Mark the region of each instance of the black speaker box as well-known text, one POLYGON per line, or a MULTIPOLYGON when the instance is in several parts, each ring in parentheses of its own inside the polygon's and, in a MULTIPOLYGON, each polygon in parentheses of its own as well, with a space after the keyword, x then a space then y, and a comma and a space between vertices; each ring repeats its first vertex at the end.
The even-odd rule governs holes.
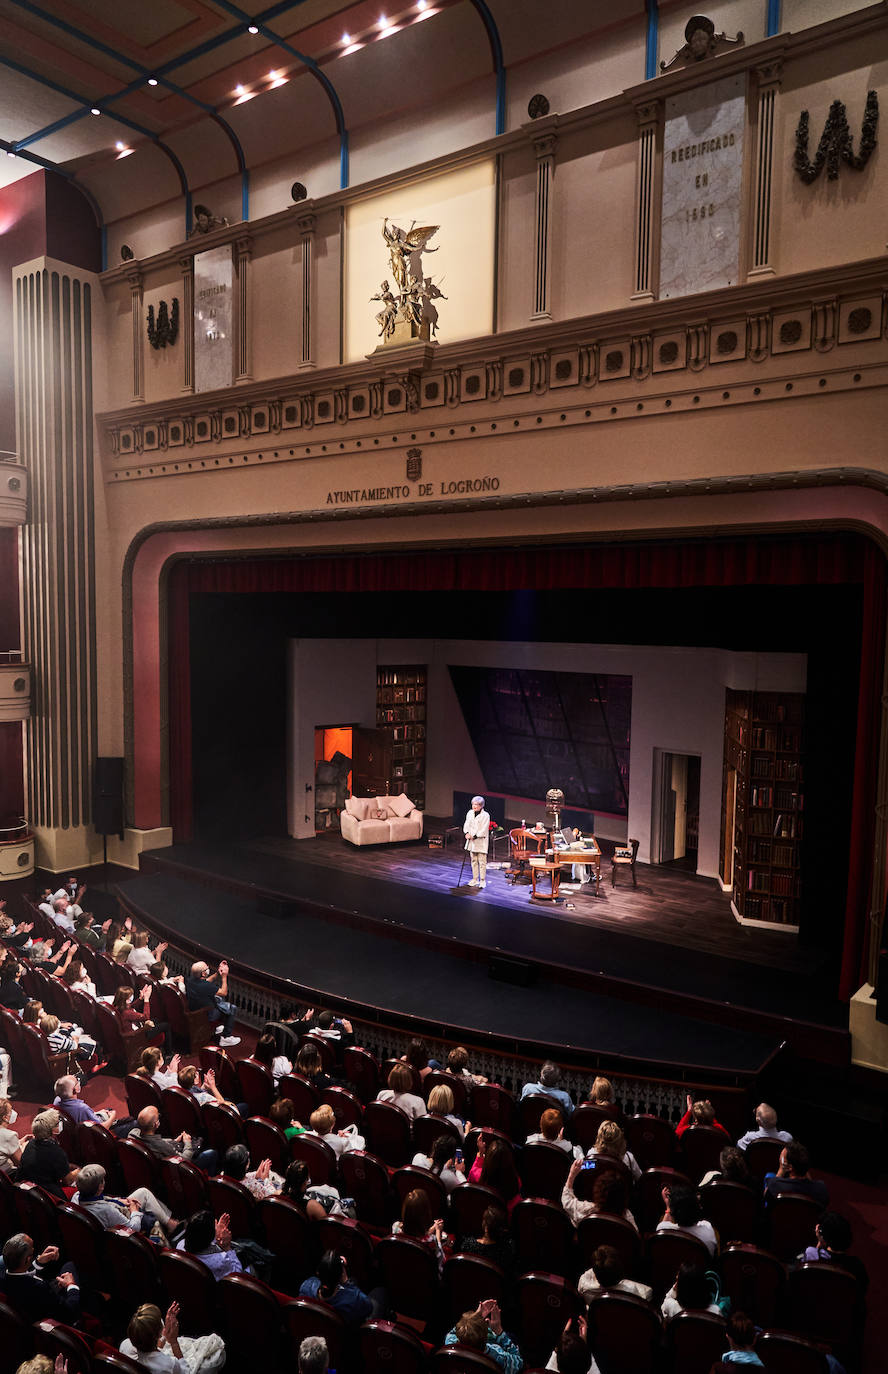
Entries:
POLYGON ((492 955, 488 963, 488 977, 495 981, 501 981, 515 986, 528 987, 535 983, 538 973, 538 965, 514 958, 497 955, 492 955))
POLYGON ((880 951, 878 966, 878 976, 876 996, 876 1018, 879 1022, 888 1024, 888 946, 880 951))
POLYGON ((124 777, 124 758, 115 756, 101 756, 96 758, 93 779, 93 825, 98 834, 118 834, 122 840, 125 826, 123 789, 124 777))

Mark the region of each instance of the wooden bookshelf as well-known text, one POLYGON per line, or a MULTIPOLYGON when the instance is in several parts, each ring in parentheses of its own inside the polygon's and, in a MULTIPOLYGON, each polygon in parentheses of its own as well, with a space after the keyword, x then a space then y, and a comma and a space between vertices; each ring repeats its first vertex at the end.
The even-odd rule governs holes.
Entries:
POLYGON ((377 728, 384 730, 391 739, 391 760, 390 795, 406 793, 419 809, 425 808, 426 717, 427 666, 415 665, 377 667, 377 728))
POLYGON ((725 812, 733 793, 734 797, 732 896, 735 913, 742 919, 798 928, 800 892, 800 853, 804 816, 804 721, 805 699, 803 694, 726 691, 722 836, 731 834, 730 819, 725 812))

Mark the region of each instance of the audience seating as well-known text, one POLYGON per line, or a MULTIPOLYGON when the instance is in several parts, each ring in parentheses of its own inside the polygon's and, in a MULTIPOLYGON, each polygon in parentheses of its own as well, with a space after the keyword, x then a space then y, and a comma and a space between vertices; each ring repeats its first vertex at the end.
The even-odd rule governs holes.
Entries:
POLYGON ((268 1068, 253 1059, 238 1059, 235 1066, 238 1084, 238 1091, 235 1101, 246 1103, 250 1115, 267 1117, 270 1108, 275 1096, 275 1087, 272 1075, 268 1068))
POLYGON ((202 1135, 204 1146, 216 1149, 221 1159, 229 1146, 244 1143, 244 1131, 243 1120, 236 1109, 227 1103, 214 1102, 201 1104, 202 1135))
POLYGON ((363 1105, 357 1096, 348 1089, 334 1085, 324 1089, 321 1094, 321 1102, 333 1107, 337 1128, 342 1129, 354 1125, 360 1131, 363 1120, 363 1105))
POLYGON ((201 1170, 185 1159, 175 1156, 169 1158, 159 1159, 158 1166, 161 1189, 174 1216, 179 1219, 186 1219, 198 1211, 205 1209, 207 1205, 206 1179, 201 1170))
POLYGON ((789 1261, 802 1252, 811 1241, 815 1226, 824 1208, 813 1199, 793 1194, 784 1194, 769 1201, 767 1205, 768 1233, 768 1248, 782 1260, 789 1261))
POLYGON ((482 1222, 484 1211, 491 1206, 502 1207, 504 1201, 496 1191, 481 1184, 468 1183, 454 1190, 450 1196, 450 1206, 454 1232, 458 1236, 480 1236, 482 1232, 482 1222))
POLYGON ((604 1121, 613 1119, 609 1113, 593 1103, 583 1103, 576 1107, 566 1126, 565 1134, 586 1153, 595 1145, 599 1127, 604 1121))
POLYGON ((272 1169, 283 1176, 292 1157, 290 1143, 284 1132, 276 1123, 261 1116, 253 1116, 244 1122, 245 1142, 250 1154, 250 1167, 255 1170, 263 1160, 270 1159, 272 1169))
POLYGON ((779 1165, 780 1156, 784 1147, 782 1141, 764 1138, 751 1141, 746 1147, 745 1154, 747 1165, 754 1178, 761 1180, 769 1173, 776 1173, 779 1165))
POLYGON ((671 1288, 680 1267, 684 1262, 697 1265, 705 1270, 710 1267, 710 1256, 706 1245, 696 1237, 677 1230, 669 1230, 648 1235, 645 1241, 645 1252, 649 1282, 654 1291, 657 1301, 661 1301, 666 1292, 671 1288))
POLYGON ((654 1374, 658 1367, 661 1338, 661 1322, 659 1313, 652 1305, 633 1295, 605 1290, 592 1295, 589 1301, 587 1319, 590 1342, 607 1374, 654 1374))
POLYGON ((19 1228, 32 1236, 37 1254, 47 1246, 59 1244, 59 1230, 56 1203, 39 1185, 25 1182, 15 1185, 16 1207, 19 1228))
POLYGON ((358 1333, 360 1345, 360 1365, 365 1374, 424 1374, 426 1363, 426 1350, 422 1342, 410 1329, 388 1321, 368 1321, 361 1325, 358 1333))
POLYGON ((294 1137, 290 1144, 293 1157, 304 1160, 308 1167, 312 1184, 326 1184, 334 1182, 337 1166, 337 1158, 331 1147, 318 1137, 308 1134, 294 1137))
POLYGON ((283 1075, 279 1083, 280 1098, 288 1098, 293 1102, 294 1114, 295 1118, 306 1126, 312 1113, 320 1103, 320 1095, 318 1091, 309 1081, 300 1075, 283 1075))
POLYGON ((110 1130, 101 1123, 86 1121, 78 1124, 76 1128, 76 1153, 69 1153, 69 1158, 77 1160, 81 1165, 91 1163, 100 1164, 106 1171, 106 1191, 113 1192, 121 1184, 122 1178, 117 1147, 117 1140, 110 1130))
POLYGON ((561 1147, 549 1142, 539 1142, 526 1145, 522 1151, 521 1160, 522 1192, 524 1196, 545 1198, 552 1201, 560 1201, 571 1162, 571 1155, 561 1147))
POLYGON ((431 1247, 419 1241, 403 1236, 386 1236, 376 1246, 376 1256, 382 1286, 385 1290, 391 1307, 399 1314, 426 1324, 434 1323, 438 1315, 438 1259, 431 1247))
POLYGON ((3 1351, 4 1359, 9 1361, 9 1368, 13 1369, 30 1356, 32 1345, 32 1336, 29 1326, 18 1314, 12 1306, 0 1297, 0 1347, 3 1351))
POLYGON ((98 1220, 87 1211, 69 1202, 56 1204, 56 1217, 60 1238, 60 1252, 75 1265, 82 1282, 97 1290, 104 1290, 107 1284, 107 1273, 105 1265, 104 1229, 98 1220))
POLYGON ((236 1239, 249 1237, 253 1231, 255 1200, 247 1188, 242 1183, 224 1176, 209 1177, 206 1184, 209 1207, 216 1219, 227 1213, 230 1219, 231 1235, 236 1239))
POLYGON ((786 1332, 773 1330, 762 1332, 757 1339, 755 1349, 768 1374, 828 1374, 828 1362, 823 1347, 814 1342, 786 1332))
POLYGON ((824 1342, 833 1347, 841 1360, 854 1345, 860 1334, 859 1328, 861 1303, 856 1278, 836 1265, 819 1263, 801 1263, 788 1271, 784 1303, 784 1320, 789 1328, 813 1340, 824 1342))
POLYGON ((730 1244, 721 1252, 719 1264, 723 1290, 731 1299, 733 1308, 746 1312, 758 1325, 769 1326, 774 1322, 780 1309, 786 1276, 782 1263, 771 1253, 749 1244, 730 1244))
POLYGON ((148 1239, 140 1234, 131 1234, 123 1229, 113 1229, 105 1232, 105 1254, 112 1297, 119 1310, 124 1310, 135 1294, 139 1295, 141 1301, 161 1303, 162 1298, 158 1268, 158 1252, 148 1239))
POLYGON ((443 1272, 444 1295, 446 1322, 451 1327, 464 1312, 476 1309, 481 1301, 490 1298, 496 1299, 502 1309, 506 1307, 508 1295, 506 1275, 498 1265, 480 1256, 456 1253, 446 1260, 443 1272))
POLYGON ((540 1199, 524 1199, 512 1210, 511 1229, 516 1248, 516 1267, 518 1272, 541 1270, 567 1277, 574 1269, 575 1233, 573 1225, 559 1204, 540 1199))
POLYGON ((388 1166, 396 1168, 408 1163, 412 1157, 410 1119, 402 1109, 391 1103, 372 1102, 367 1105, 364 1114, 364 1135, 368 1149, 385 1161, 388 1166))
POLYGON ((629 1148, 642 1169, 646 1169, 672 1165, 675 1152, 676 1141, 673 1126, 668 1122, 654 1115, 640 1114, 629 1118, 624 1128, 629 1148))
POLYGON ((272 1289, 260 1279, 246 1272, 225 1276, 218 1283, 217 1298, 223 1336, 226 1344, 226 1364, 230 1364, 236 1369, 274 1369, 278 1364, 283 1338, 283 1323, 279 1305, 272 1289))
POLYGON ((140 1140, 127 1137, 117 1141, 118 1158, 124 1178, 125 1191, 130 1192, 140 1187, 146 1187, 154 1191, 157 1184, 157 1173, 156 1158, 140 1140))
POLYGON ((670 1319, 665 1325, 666 1368, 674 1374, 708 1374, 713 1364, 719 1360, 726 1347, 726 1322, 724 1318, 711 1313, 694 1311, 683 1311, 670 1319))
POLYGON ((469 1103, 470 1085, 463 1079, 443 1070, 432 1070, 423 1081, 423 1094, 427 1100, 434 1087, 441 1085, 449 1088, 453 1095, 455 1114, 470 1120, 469 1103))
POLYGON ((544 1365, 569 1319, 580 1314, 584 1305, 576 1288, 565 1279, 557 1275, 534 1271, 523 1275, 516 1282, 516 1296, 520 1317, 519 1337, 526 1362, 544 1365))
POLYGON ((216 1298, 216 1282, 211 1273, 201 1261, 184 1252, 169 1249, 161 1251, 157 1258, 160 1281, 163 1289, 165 1303, 178 1302, 180 1309, 180 1328, 183 1334, 190 1335, 206 1334, 215 1330, 217 1309, 216 1298))
POLYGON ((366 1224, 376 1227, 387 1227, 391 1222, 393 1210, 390 1199, 389 1174, 383 1161, 366 1151, 349 1151, 340 1157, 339 1165, 344 1195, 354 1198, 361 1218, 366 1224))
POLYGON ((494 1127, 500 1130, 510 1139, 514 1135, 513 1124, 515 1105, 512 1095, 500 1086, 491 1084, 473 1086, 471 1097, 470 1118, 474 1126, 494 1127))
POLYGON ((366 1292, 374 1286, 375 1262, 374 1245, 370 1235, 361 1222, 342 1216, 331 1216, 317 1224, 317 1242, 319 1254, 333 1248, 345 1259, 350 1277, 366 1292))
POLYGON ((213 1027, 205 1007, 195 1011, 188 1010, 186 997, 175 984, 165 984, 153 982, 152 999, 158 999, 157 1019, 168 1022, 175 1042, 184 1052, 194 1055, 211 1042, 213 1037, 213 1027))
POLYGON ((540 1118, 545 1110, 561 1110, 559 1102, 555 1099, 545 1094, 533 1093, 519 1100, 516 1105, 516 1110, 519 1123, 519 1129, 523 1137, 537 1133, 540 1128, 540 1118))
POLYGON ((226 1051, 213 1043, 202 1047, 198 1053, 202 1072, 213 1070, 217 1089, 226 1101, 231 1102, 239 1100, 239 1081, 234 1062, 226 1051))
POLYGON ((92 1368, 95 1374, 102 1374, 102 1371, 108 1371, 112 1374, 141 1374, 142 1367, 133 1360, 110 1348, 104 1348, 95 1352, 92 1368))
POLYGON ((433 1218, 444 1218, 447 1208, 447 1193, 439 1177, 430 1170, 417 1166, 407 1165, 394 1172, 391 1180, 398 1199, 399 1209, 410 1191, 417 1190, 424 1192, 428 1198, 433 1218))
POLYGON ((446 1135, 453 1137, 453 1145, 455 1149, 460 1143, 456 1128, 443 1117, 435 1114, 428 1114, 414 1120, 412 1124, 412 1138, 414 1149, 431 1156, 432 1148, 439 1137, 446 1135))
POLYGON ((710 1126, 694 1125, 684 1132, 680 1142, 680 1160, 686 1172, 695 1184, 708 1172, 719 1169, 721 1151, 729 1142, 722 1131, 710 1126))
POLYGON ((628 1221, 621 1217, 602 1212, 598 1212, 581 1220, 577 1228, 577 1238, 582 1268, 590 1267, 595 1249, 602 1245, 609 1245, 616 1249, 620 1255, 627 1275, 638 1274, 641 1244, 638 1232, 628 1221))
POLYGON ((732 1241, 752 1243, 757 1238, 761 1207, 761 1200, 752 1190, 741 1184, 723 1180, 714 1180, 699 1191, 704 1216, 712 1223, 718 1234, 722 1248, 732 1241))
POLYGON ((686 1175, 666 1166, 656 1166, 645 1170, 636 1186, 635 1206, 633 1212, 643 1232, 653 1230, 663 1215, 665 1209, 662 1194, 664 1188, 670 1188, 678 1184, 692 1187, 691 1181, 686 1175))
POLYGON ((132 1117, 138 1117, 139 1112, 146 1107, 153 1106, 162 1111, 161 1093, 156 1084, 136 1073, 125 1075, 124 1082, 124 1088, 129 1112, 132 1117))
POLYGON ((302 1340, 310 1335, 323 1337, 327 1344, 332 1369, 341 1369, 347 1341, 347 1329, 344 1322, 333 1309, 321 1301, 301 1296, 283 1305, 282 1314, 288 1348, 291 1352, 298 1349, 302 1340))
POLYGON ((286 1197, 273 1197, 257 1202, 256 1214, 265 1244, 275 1255, 271 1278, 274 1287, 295 1296, 302 1281, 312 1273, 320 1250, 319 1233, 296 1202, 286 1197))
POLYGON ((496 1362, 485 1354, 457 1345, 440 1347, 431 1355, 429 1363, 429 1374, 483 1374, 485 1370, 490 1374, 498 1374, 500 1367, 496 1362))
POLYGON ((193 1138, 201 1138, 203 1131, 203 1121, 200 1104, 191 1092, 180 1087, 175 1086, 163 1089, 161 1095, 163 1116, 167 1124, 170 1135, 174 1138, 185 1132, 193 1138))
MULTIPOLYGON (((343 1071, 345 1079, 354 1085, 358 1097, 365 1105, 375 1098, 381 1087, 381 1076, 379 1062, 365 1049, 357 1047, 347 1047, 343 1053, 343 1071)), ((282 1091, 282 1096, 290 1095, 282 1091)))
POLYGON ((37 1353, 46 1355, 54 1362, 60 1355, 67 1363, 66 1374, 91 1374, 93 1367, 91 1346, 80 1332, 71 1327, 52 1319, 46 1319, 35 1324, 33 1328, 34 1342, 37 1353))

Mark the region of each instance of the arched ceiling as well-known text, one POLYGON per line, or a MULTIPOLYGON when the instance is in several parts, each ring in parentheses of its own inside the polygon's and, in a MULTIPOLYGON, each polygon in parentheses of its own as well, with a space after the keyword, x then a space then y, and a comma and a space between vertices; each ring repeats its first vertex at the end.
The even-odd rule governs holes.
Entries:
POLYGON ((191 191, 228 177, 240 180, 247 215, 249 171, 320 142, 337 141, 341 185, 349 183, 349 135, 379 120, 414 111, 417 119, 417 161, 422 161, 422 108, 441 103, 466 83, 490 78, 490 133, 503 131, 506 119, 505 85, 508 67, 644 16, 645 0, 615 0, 608 6, 569 0, 443 0, 281 0, 271 5, 255 0, 0 0, 0 155, 0 187, 50 163, 93 194, 107 221, 182 194, 190 216, 191 191))

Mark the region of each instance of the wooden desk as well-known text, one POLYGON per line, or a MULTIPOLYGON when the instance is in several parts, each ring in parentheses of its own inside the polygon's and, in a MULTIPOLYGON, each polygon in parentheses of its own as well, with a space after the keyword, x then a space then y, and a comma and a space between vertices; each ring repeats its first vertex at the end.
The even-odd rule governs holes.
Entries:
POLYGON ((589 866, 594 870, 596 886, 596 890, 600 887, 601 875, 601 850, 593 836, 592 843, 588 846, 579 845, 566 849, 556 850, 553 856, 553 861, 563 866, 575 864, 589 866))

